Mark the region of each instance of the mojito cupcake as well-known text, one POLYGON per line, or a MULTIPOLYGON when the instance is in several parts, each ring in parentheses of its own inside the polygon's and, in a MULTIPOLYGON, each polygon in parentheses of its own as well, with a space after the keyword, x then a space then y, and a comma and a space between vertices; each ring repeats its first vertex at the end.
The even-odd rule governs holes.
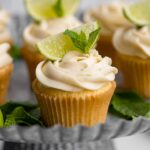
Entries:
POLYGON ((0 44, 0 104, 4 103, 6 100, 7 93, 9 84, 10 77, 13 69, 12 59, 10 55, 8 53, 9 48, 10 50, 10 45, 7 43, 2 43, 4 44, 0 44))
POLYGON ((116 57, 117 59, 117 65, 122 72, 123 76, 123 87, 127 89, 133 90, 140 94, 142 96, 146 98, 150 98, 150 10, 150 2, 149 0, 145 0, 137 3, 135 3, 124 8, 124 11, 125 15, 136 27, 125 28, 121 28, 116 31, 113 38, 113 42, 115 49, 116 47, 117 53, 116 57))
POLYGON ((38 47, 41 53, 45 54, 46 60, 39 63, 36 69, 36 78, 33 83, 33 89, 37 98, 39 105, 41 109, 42 117, 44 122, 47 126, 51 126, 55 124, 60 124, 65 127, 71 127, 75 125, 80 124, 87 126, 91 126, 95 125, 99 123, 104 123, 106 119, 108 108, 111 98, 114 92, 116 86, 115 79, 115 74, 117 73, 117 69, 111 66, 112 62, 110 58, 106 57, 102 58, 94 48, 93 48, 97 40, 99 33, 99 28, 97 24, 91 23, 93 24, 87 24, 72 30, 67 30, 63 33, 50 37, 38 43, 38 47), (80 42, 81 45, 77 44, 80 36, 84 37, 80 42), (58 41, 60 44, 53 46, 54 41, 58 41), (82 43, 86 43, 84 47, 82 43), (53 51, 55 47, 55 54, 53 51), (88 36, 88 40, 86 40, 88 36))
POLYGON ((101 38, 100 39, 97 44, 97 48, 99 52, 102 56, 108 56, 113 59, 114 62, 115 60, 115 52, 114 48, 112 44, 112 40, 113 34, 116 30, 117 29, 121 27, 127 27, 132 25, 124 16, 122 12, 123 4, 118 2, 112 2, 114 3, 102 4, 100 6, 87 11, 84 16, 84 21, 88 22, 93 21, 97 21, 101 24, 102 28, 101 38))
MULTIPOLYGON (((42 13, 37 15, 31 12, 35 9, 32 5, 32 11, 28 8, 29 13, 36 19, 40 20, 38 24, 34 22, 30 23, 25 29, 23 34, 24 44, 22 51, 22 54, 24 58, 27 65, 31 82, 35 79, 35 69, 37 65, 40 61, 44 60, 44 56, 39 53, 36 46, 37 42, 48 36, 56 34, 60 32, 62 32, 66 29, 70 29, 79 26, 81 23, 78 19, 71 14, 67 15, 63 13, 62 15, 58 14, 54 11, 51 12, 51 9, 47 10, 49 12, 45 13, 50 15, 49 16, 45 16, 45 15, 40 17, 40 15, 42 15, 42 13)), ((49 2, 46 3, 47 5, 51 5, 47 7, 52 7, 51 4, 47 4, 47 3, 51 3, 49 2)), ((76 1, 71 5, 75 5, 73 4, 78 0, 74 0, 76 1)), ((46 0, 45 0, 41 2, 44 3, 44 1, 48 1, 46 0)), ((72 9, 73 6, 69 8, 72 9)), ((37 9, 42 9, 41 7, 37 9)), ((39 0, 40 3, 41 0, 39 0)), ((40 10, 43 11, 45 10, 40 10)))
POLYGON ((12 44, 12 39, 9 32, 8 28, 8 24, 10 19, 10 16, 8 12, 2 9, 0 9, 0 44, 5 42, 10 44, 11 46, 12 44))
POLYGON ((118 29, 114 35, 113 42, 115 47, 117 51, 116 57, 117 59, 117 64, 116 64, 122 73, 123 77, 123 87, 126 89, 134 90, 142 96, 147 97, 145 98, 150 98, 150 50, 149 52, 150 46, 150 26, 147 26, 140 29, 132 28, 124 28, 118 29))

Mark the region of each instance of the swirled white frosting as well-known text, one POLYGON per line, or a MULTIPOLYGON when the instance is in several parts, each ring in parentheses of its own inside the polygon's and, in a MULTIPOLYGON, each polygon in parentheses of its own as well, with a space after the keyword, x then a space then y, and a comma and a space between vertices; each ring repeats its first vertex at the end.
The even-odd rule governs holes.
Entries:
POLYGON ((122 10, 123 4, 121 3, 113 2, 115 3, 103 4, 96 8, 90 9, 92 10, 87 11, 87 13, 85 13, 84 20, 87 22, 91 21, 95 21, 95 20, 99 21, 102 27, 102 34, 107 35, 112 35, 114 31, 120 27, 122 27, 131 26, 132 24, 127 21, 123 15, 122 10))
POLYGON ((54 62, 48 61, 44 61, 38 64, 37 68, 36 69, 36 76, 39 82, 45 86, 66 91, 71 91, 73 92, 83 90, 97 90, 101 88, 107 84, 105 83, 107 83, 114 80, 115 78, 115 74, 117 73, 117 69, 116 68, 111 66, 112 62, 110 58, 106 57, 102 58, 98 53, 96 50, 92 50, 90 54, 83 54, 79 52, 75 51, 72 51, 66 54, 62 60, 58 60, 53 63, 54 62))
POLYGON ((2 44, 0 44, 0 68, 5 66, 6 65, 10 64, 11 62, 12 64, 12 59, 10 55, 8 53, 9 48, 10 50, 10 45, 6 43, 2 44))
POLYGON ((146 26, 140 29, 132 28, 121 28, 116 31, 113 38, 113 43, 117 51, 123 54, 124 54, 132 56, 137 56, 143 59, 145 59, 150 58, 150 26, 146 26))
POLYGON ((36 43, 40 41, 42 39, 50 35, 58 34, 58 33, 62 32, 66 29, 69 29, 74 28, 82 24, 81 23, 81 22, 74 17, 72 16, 68 16, 70 17, 62 18, 52 19, 46 22, 47 21, 43 22, 40 22, 42 23, 38 25, 33 23, 31 24, 25 29, 24 34, 24 38, 25 44, 29 45, 31 51, 36 51, 35 47, 36 43))

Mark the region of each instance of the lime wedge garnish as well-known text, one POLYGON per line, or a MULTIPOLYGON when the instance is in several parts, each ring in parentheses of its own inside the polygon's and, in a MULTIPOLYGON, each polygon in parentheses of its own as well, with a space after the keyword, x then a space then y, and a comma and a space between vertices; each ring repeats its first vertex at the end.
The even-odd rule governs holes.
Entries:
POLYGON ((84 53, 84 51, 75 45, 77 44, 73 43, 76 42, 80 44, 78 45, 84 45, 80 42, 84 43, 87 42, 87 45, 85 45, 87 49, 86 48, 86 52, 92 48, 93 48, 99 36, 99 32, 100 27, 99 27, 98 23, 95 22, 91 23, 85 24, 77 28, 75 28, 71 30, 67 30, 65 31, 70 31, 74 33, 79 34, 79 37, 80 37, 80 32, 86 36, 86 39, 91 39, 83 42, 82 39, 84 40, 83 36, 81 36, 81 38, 79 38, 78 37, 73 40, 67 34, 63 33, 58 34, 56 35, 50 36, 43 40, 38 43, 37 42, 37 46, 42 55, 43 55, 47 58, 51 60, 61 59, 67 52, 75 50, 80 51, 84 53), (98 32, 94 32, 97 31, 99 31, 98 32), (92 38, 89 38, 90 37, 92 38))
POLYGON ((1 109, 0 111, 0 127, 3 127, 4 123, 3 115, 1 109))
POLYGON ((73 14, 76 10, 79 4, 80 0, 25 0, 25 4, 28 12, 33 18, 40 21, 43 20, 47 20, 51 18, 55 18, 69 15, 73 14))
POLYGON ((140 0, 136 3, 134 3, 125 7, 123 10, 123 12, 126 18, 133 23, 138 26, 140 26, 149 25, 150 23, 150 0, 140 0))

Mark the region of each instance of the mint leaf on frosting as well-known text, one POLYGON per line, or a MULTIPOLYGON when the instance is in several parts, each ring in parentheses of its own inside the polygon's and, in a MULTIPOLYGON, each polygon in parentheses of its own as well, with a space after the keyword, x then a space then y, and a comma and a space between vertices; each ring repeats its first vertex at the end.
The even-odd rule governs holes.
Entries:
POLYGON ((64 34, 70 37, 75 47, 79 49, 84 53, 88 53, 91 48, 93 48, 99 36, 100 30, 100 28, 97 29, 90 33, 88 37, 86 35, 82 30, 79 34, 77 32, 70 30, 69 29, 65 30, 64 34))
POLYGON ((64 16, 64 12, 62 6, 62 0, 57 0, 54 6, 53 7, 54 10, 58 17, 60 17, 64 16))

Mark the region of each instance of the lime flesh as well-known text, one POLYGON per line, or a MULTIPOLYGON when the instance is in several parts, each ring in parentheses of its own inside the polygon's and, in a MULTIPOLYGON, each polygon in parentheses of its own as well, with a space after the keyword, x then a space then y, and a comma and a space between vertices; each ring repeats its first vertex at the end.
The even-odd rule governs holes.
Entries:
MULTIPOLYGON (((37 46, 42 55, 43 55, 47 58, 51 60, 61 59, 67 52, 75 50, 80 51, 79 49, 75 47, 72 41, 69 36, 68 36, 63 33, 58 34, 53 36, 50 36, 43 40, 38 43, 37 42, 37 46)), ((72 31, 79 33, 81 32, 81 31, 85 33, 87 37, 88 37, 91 32, 99 28, 99 27, 98 23, 94 22, 93 23, 89 23, 81 26, 77 28, 72 29, 72 31)), ((95 43, 97 39, 97 37, 94 42, 92 43, 95 43)))
POLYGON ((130 21, 138 26, 140 26, 149 25, 150 23, 150 0, 141 0, 143 1, 138 1, 138 2, 125 7, 123 10, 123 12, 126 18, 130 21))
MULTIPOLYGON (((25 0, 25 4, 28 12, 33 18, 40 21, 43 20, 47 20, 51 18, 57 18, 58 16, 56 12, 55 13, 54 5, 56 4, 57 0, 25 0)), ((79 3, 79 0, 61 0, 62 4, 63 14, 64 16, 71 15, 75 12, 78 7, 79 3)))

